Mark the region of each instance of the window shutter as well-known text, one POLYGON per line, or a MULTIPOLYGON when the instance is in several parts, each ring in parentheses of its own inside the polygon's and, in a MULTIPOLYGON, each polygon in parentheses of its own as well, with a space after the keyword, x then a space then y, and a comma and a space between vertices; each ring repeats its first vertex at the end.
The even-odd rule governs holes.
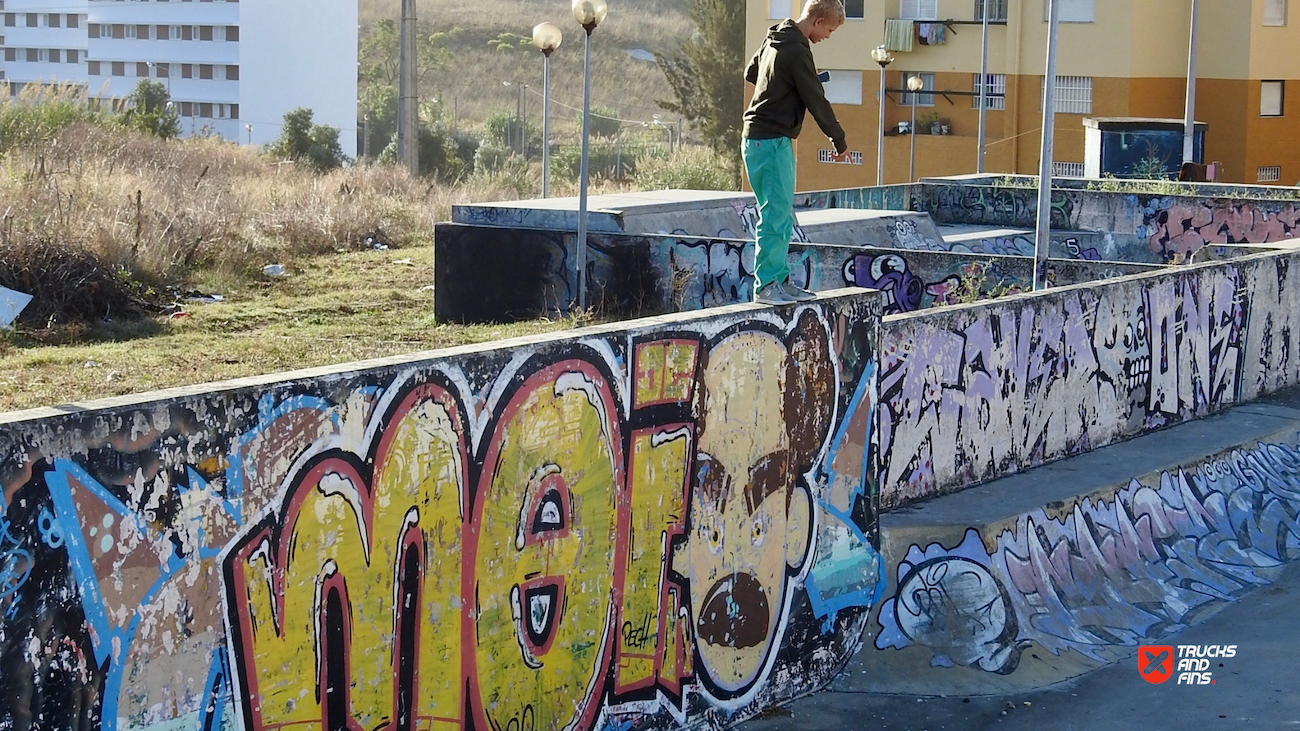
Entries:
POLYGON ((906 19, 915 19, 919 18, 921 0, 900 0, 900 17, 906 19))
POLYGON ((1287 13, 1287 0, 1265 0, 1263 24, 1266 26, 1285 26, 1287 13))
MULTIPOLYGON (((1059 4, 1058 17, 1059 21, 1065 23, 1089 23, 1095 21, 1095 0, 1055 0, 1059 4)), ((1044 0, 1044 22, 1051 20, 1048 13, 1048 1, 1044 0)))

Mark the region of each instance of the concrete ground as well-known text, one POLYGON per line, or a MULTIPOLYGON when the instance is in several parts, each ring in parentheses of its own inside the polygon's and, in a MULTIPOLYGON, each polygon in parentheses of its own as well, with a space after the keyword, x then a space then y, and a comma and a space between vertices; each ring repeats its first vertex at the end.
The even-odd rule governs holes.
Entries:
POLYGON ((826 691, 801 700, 740 727, 743 731, 827 730, 900 731, 1052 729, 1062 731, 1101 729, 1185 730, 1254 728, 1267 729, 1300 728, 1300 564, 1291 564, 1275 584, 1255 591, 1223 609, 1212 620, 1164 640, 1163 644, 1237 645, 1236 658, 1214 661, 1223 667, 1212 667, 1215 685, 1175 686, 1176 677, 1161 685, 1150 685, 1139 676, 1136 656, 1046 690, 991 696, 957 697, 924 697, 826 691))

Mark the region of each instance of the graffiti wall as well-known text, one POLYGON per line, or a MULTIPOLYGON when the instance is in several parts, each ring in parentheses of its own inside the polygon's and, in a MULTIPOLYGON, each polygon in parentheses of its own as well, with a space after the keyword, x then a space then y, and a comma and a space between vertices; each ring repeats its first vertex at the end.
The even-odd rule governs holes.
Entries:
MULTIPOLYGON (((1051 228, 1059 232, 1097 232, 1105 234, 1097 245, 1083 245, 1072 258, 1092 258, 1086 252, 1094 249, 1099 259, 1134 262, 1184 263, 1206 245, 1242 243, 1272 243, 1300 236, 1300 201, 1261 197, 1258 190, 1188 185, 1188 194, 1178 196, 1128 193, 1063 186, 1052 190, 1051 228)), ((1036 177, 1019 176, 1011 186, 987 177, 964 180, 928 181, 910 186, 892 186, 798 194, 797 204, 810 208, 897 208, 928 212, 938 224, 973 224, 1034 230, 1037 217, 1036 177)))
MULTIPOLYGON (((576 237, 569 233, 438 224, 435 230, 435 315, 441 319, 476 322, 508 321, 570 311, 577 305, 576 237)), ((752 299, 756 247, 751 240, 592 234, 587 239, 586 264, 590 305, 605 314, 654 315, 746 302, 752 299)), ((793 283, 821 292, 853 285, 884 290, 886 314, 909 312, 938 305, 970 302, 982 296, 1009 294, 1031 288, 1032 258, 909 249, 888 249, 827 244, 791 244, 788 262, 793 283)), ((1075 260, 1051 260, 1048 281, 1060 286, 1150 271, 1152 266, 1075 260)))
POLYGON ((886 318, 881 373, 881 487, 884 506, 893 507, 1111 443, 1119 439, 1198 417, 1300 381, 1300 341, 1300 255, 1280 253, 1236 259, 1227 264, 1193 266, 1147 276, 1004 299, 977 306, 886 318))
POLYGON ((11 416, 0 425, 3 579, 0 583, 0 725, 5 728, 160 729, 608 729, 722 726, 826 683, 858 648, 869 608, 883 591, 871 453, 880 295, 860 291, 796 307, 661 318, 502 347, 459 349, 453 354, 231 383, 92 410, 48 410, 11 416))
POLYGON ((1139 644, 1155 643, 1184 629, 1214 607, 1275 580, 1300 547, 1300 456, 1295 432, 1206 460, 1200 467, 1148 476, 1100 499, 1083 498, 1018 515, 1006 528, 970 529, 956 545, 913 545, 893 569, 897 591, 881 605, 876 649, 929 653, 932 666, 963 666, 1000 674, 1012 673, 1032 647, 1060 656, 1070 650, 1096 663, 1113 662, 1132 653, 1139 644))

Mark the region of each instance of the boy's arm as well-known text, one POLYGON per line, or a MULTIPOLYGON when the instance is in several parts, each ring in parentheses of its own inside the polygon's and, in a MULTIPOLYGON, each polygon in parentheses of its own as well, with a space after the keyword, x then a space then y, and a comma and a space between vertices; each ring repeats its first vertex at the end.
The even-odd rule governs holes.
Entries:
POLYGON ((804 53, 802 59, 794 65, 793 74, 795 85, 803 102, 821 129, 834 142, 836 155, 840 155, 848 150, 845 134, 835 115, 830 103, 826 100, 823 86, 819 78, 810 53, 804 53))
POLYGON ((765 44, 761 44, 749 62, 745 74, 745 80, 752 84, 756 84, 758 79, 759 61, 763 48, 765 44))

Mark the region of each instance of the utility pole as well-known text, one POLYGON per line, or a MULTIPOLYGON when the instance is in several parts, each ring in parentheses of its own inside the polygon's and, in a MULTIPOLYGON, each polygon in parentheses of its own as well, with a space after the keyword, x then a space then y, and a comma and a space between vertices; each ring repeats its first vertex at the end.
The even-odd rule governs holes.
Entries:
POLYGON ((985 171, 986 127, 986 119, 988 92, 988 47, 990 3, 995 3, 999 0, 981 0, 982 18, 982 35, 978 130, 978 142, 977 173, 982 175, 985 171))
POLYGON ((1047 265, 1051 241, 1051 187, 1052 183, 1057 53, 1059 22, 1059 5, 1061 0, 1048 0, 1049 28, 1043 102, 1043 114, 1035 250, 1035 265, 1032 282, 1034 292, 1046 288, 1047 265))
POLYGON ((1183 162, 1194 162, 1195 114, 1196 79, 1196 63, 1198 20, 1197 16, 1198 0, 1191 0, 1190 34, 1186 86, 1184 132, 1183 162))
POLYGON ((416 70, 417 63, 416 52, 416 0, 402 0, 399 66, 399 106, 397 138, 398 146, 398 157, 402 165, 413 175, 418 174, 418 144, 416 70))

